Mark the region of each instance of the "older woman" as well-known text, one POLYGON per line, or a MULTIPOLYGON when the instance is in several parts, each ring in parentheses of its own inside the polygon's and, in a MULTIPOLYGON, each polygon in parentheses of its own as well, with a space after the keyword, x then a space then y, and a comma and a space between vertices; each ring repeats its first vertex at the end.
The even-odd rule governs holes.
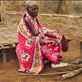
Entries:
MULTIPOLYGON (((36 2, 34 1, 29 1, 26 5, 27 12, 22 18, 17 28, 18 30, 18 44, 16 48, 16 51, 18 59, 20 66, 20 67, 19 71, 23 71, 36 74, 40 73, 43 70, 44 66, 44 57, 45 57, 50 61, 55 64, 56 64, 57 61, 59 56, 60 56, 61 48, 62 44, 61 43, 62 38, 60 34, 57 30, 50 30, 42 26, 39 22, 37 18, 38 12, 38 6, 36 2)), ((66 39, 64 40, 66 43, 65 47, 66 46, 65 50, 63 49, 65 52, 67 49, 67 45, 68 47, 67 41, 66 39)))

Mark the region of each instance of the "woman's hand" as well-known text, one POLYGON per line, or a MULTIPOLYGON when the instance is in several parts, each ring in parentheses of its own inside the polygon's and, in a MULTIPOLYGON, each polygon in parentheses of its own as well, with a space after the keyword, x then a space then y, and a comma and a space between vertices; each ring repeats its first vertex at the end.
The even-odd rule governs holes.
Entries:
POLYGON ((40 44, 50 44, 54 46, 58 46, 58 44, 57 44, 53 41, 52 41, 40 40, 40 44))
POLYGON ((58 46, 60 44, 53 42, 55 41, 49 41, 48 44, 50 44, 54 46, 58 46))
POLYGON ((49 41, 49 45, 50 44, 54 46, 55 44, 55 42, 53 41, 49 41))

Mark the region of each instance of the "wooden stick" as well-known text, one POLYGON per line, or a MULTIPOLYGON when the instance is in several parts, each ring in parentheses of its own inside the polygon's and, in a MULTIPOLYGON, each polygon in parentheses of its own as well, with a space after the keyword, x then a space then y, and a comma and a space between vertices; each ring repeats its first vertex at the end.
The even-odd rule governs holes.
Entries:
POLYGON ((66 74, 62 75, 62 78, 65 79, 73 77, 81 73, 82 69, 82 68, 79 68, 79 69, 72 71, 66 74))
POLYGON ((71 15, 67 15, 57 14, 40 14, 43 16, 47 16, 58 17, 64 17, 75 18, 81 18, 82 16, 71 15))
POLYGON ((14 43, 9 43, 11 44, 7 43, 4 43, 0 45, 0 49, 3 49, 12 48, 16 47, 17 43, 18 42, 14 43))
MULTIPOLYGON (((39 14, 42 16, 48 16, 59 17, 59 16, 62 17, 66 17, 75 18, 73 17, 77 18, 81 18, 82 16, 74 15, 69 15, 57 14, 39 14)), ((14 12, 7 11, 5 11, 3 12, 10 15, 11 14, 21 14, 21 15, 25 12, 18 12, 12 11, 14 12)))
POLYGON ((3 59, 3 63, 6 63, 7 61, 7 56, 5 48, 4 50, 2 50, 3 59))
POLYGON ((36 74, 24 73, 18 73, 18 75, 23 76, 31 75, 32 76, 42 76, 55 75, 61 75, 67 73, 69 73, 69 71, 65 71, 67 72, 60 72, 50 73, 40 74, 36 74))

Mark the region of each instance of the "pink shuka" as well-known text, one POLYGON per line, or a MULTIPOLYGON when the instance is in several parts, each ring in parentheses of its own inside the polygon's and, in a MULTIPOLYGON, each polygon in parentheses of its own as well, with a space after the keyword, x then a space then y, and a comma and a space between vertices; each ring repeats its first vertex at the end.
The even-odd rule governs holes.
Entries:
POLYGON ((40 32, 39 33, 37 36, 33 36, 33 35, 28 28, 28 27, 25 22, 24 18, 24 16, 21 20, 17 28, 18 32, 18 44, 16 48, 16 51, 19 63, 25 70, 26 71, 30 73, 38 74, 39 73, 43 70, 44 66, 44 56, 50 61, 55 64, 56 64, 57 61, 59 56, 60 56, 61 48, 61 36, 59 32, 55 30, 50 30, 44 27, 40 24, 38 26, 38 23, 29 16, 27 14, 27 18, 29 19, 31 24, 32 24, 34 32, 36 33, 40 32), (55 35, 58 38, 53 38, 46 36, 47 33, 51 33, 55 35), (48 41, 52 41, 56 44, 55 45, 47 44, 47 42, 50 42, 48 41), (46 42, 46 43, 40 44, 41 39, 42 40, 45 40, 46 42))

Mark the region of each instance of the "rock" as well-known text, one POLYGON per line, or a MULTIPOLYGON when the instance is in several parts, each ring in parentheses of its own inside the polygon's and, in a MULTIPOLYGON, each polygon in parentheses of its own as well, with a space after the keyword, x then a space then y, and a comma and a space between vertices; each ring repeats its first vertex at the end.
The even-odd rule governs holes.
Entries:
POLYGON ((72 64, 82 64, 82 59, 77 59, 73 61, 72 60, 72 64))

